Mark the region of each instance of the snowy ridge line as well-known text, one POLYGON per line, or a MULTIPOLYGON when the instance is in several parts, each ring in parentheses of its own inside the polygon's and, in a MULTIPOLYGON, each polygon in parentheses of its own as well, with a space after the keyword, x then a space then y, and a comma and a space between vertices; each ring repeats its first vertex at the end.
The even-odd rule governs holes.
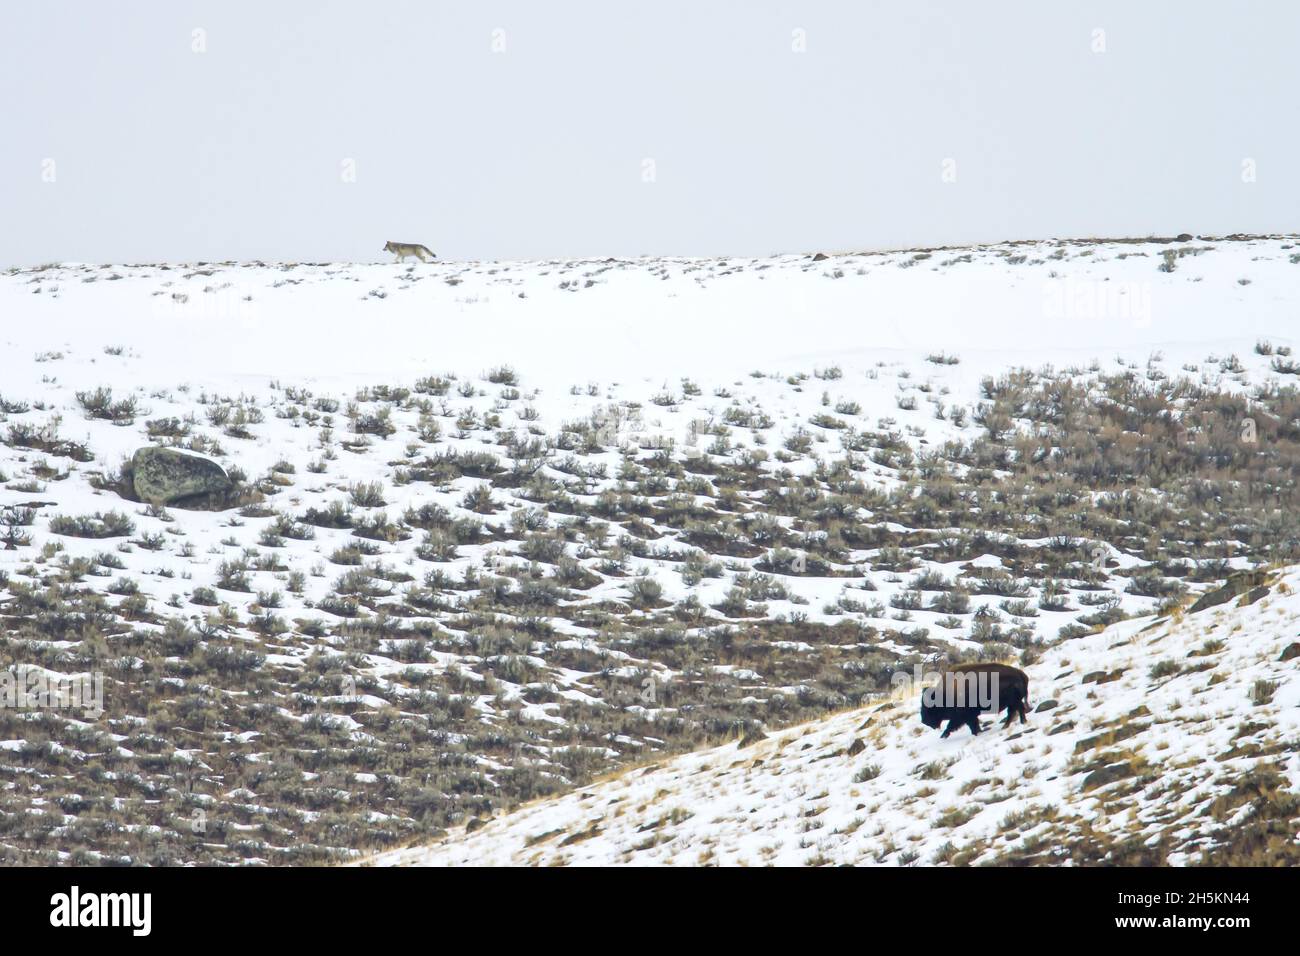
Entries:
POLYGON ((165 370, 200 384, 267 377, 355 386, 363 375, 412 375, 451 369, 465 373, 506 363, 528 369, 536 384, 565 388, 574 382, 734 374, 790 368, 790 363, 862 361, 943 350, 980 355, 980 370, 987 373, 1033 353, 1037 364, 1122 353, 1131 360, 1154 348, 1168 348, 1180 362, 1213 343, 1251 343, 1258 337, 1294 345, 1292 305, 1300 296, 1300 247, 1291 237, 1157 241, 1033 241, 941 251, 911 250, 816 257, 808 254, 755 258, 437 262, 419 265, 338 263, 53 266, 0 273, 0 307, 8 318, 0 342, 39 355, 90 344, 130 345, 146 357, 144 385, 175 384, 153 374, 165 370))

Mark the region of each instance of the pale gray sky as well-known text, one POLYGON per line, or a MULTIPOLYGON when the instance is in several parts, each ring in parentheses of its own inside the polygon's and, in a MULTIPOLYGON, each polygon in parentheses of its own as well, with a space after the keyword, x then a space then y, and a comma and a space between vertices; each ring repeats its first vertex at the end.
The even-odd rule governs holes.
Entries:
POLYGON ((27 0, 6 5, 1 36, 0 265, 63 261, 119 262, 199 259, 380 260, 385 239, 424 242, 443 258, 746 254, 1063 236, 1296 230, 1300 199, 1300 103, 1294 82, 1300 3, 1102 2, 658 0, 651 2, 343 2, 27 0), (944 159, 955 159, 956 182, 943 182, 944 159), (1242 182, 1245 161, 1254 162, 1255 182, 1242 182))

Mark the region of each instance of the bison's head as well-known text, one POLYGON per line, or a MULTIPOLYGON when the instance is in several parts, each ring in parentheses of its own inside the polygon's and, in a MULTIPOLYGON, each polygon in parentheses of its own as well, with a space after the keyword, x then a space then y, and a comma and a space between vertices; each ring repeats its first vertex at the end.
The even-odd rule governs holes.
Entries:
POLYGON ((940 714, 937 708, 932 707, 923 702, 920 711, 921 720, 929 728, 938 728, 942 723, 944 719, 940 714))

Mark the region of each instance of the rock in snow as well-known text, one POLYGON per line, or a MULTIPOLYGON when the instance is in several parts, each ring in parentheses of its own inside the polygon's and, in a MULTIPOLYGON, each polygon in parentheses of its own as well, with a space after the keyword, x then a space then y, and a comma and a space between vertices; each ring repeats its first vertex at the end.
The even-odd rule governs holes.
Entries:
POLYGON ((233 483, 222 466, 209 458, 169 448, 149 446, 138 449, 131 459, 133 489, 140 500, 155 504, 176 505, 199 499, 223 496, 232 490, 233 483))

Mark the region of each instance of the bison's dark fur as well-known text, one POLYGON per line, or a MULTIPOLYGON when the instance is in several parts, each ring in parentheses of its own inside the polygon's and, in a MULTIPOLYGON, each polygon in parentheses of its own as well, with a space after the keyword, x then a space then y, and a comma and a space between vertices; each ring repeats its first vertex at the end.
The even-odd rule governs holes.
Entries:
POLYGON ((1018 714, 1022 723, 1026 721, 1025 710, 1028 698, 1028 678, 1024 671, 1008 665, 992 663, 970 663, 951 667, 941 675, 938 683, 923 690, 921 697, 921 720, 927 727, 936 728, 945 720, 949 723, 941 736, 946 738, 956 729, 964 725, 969 727, 973 735, 980 734, 979 713, 1007 710, 1004 726, 1009 726, 1014 715, 1018 714))

